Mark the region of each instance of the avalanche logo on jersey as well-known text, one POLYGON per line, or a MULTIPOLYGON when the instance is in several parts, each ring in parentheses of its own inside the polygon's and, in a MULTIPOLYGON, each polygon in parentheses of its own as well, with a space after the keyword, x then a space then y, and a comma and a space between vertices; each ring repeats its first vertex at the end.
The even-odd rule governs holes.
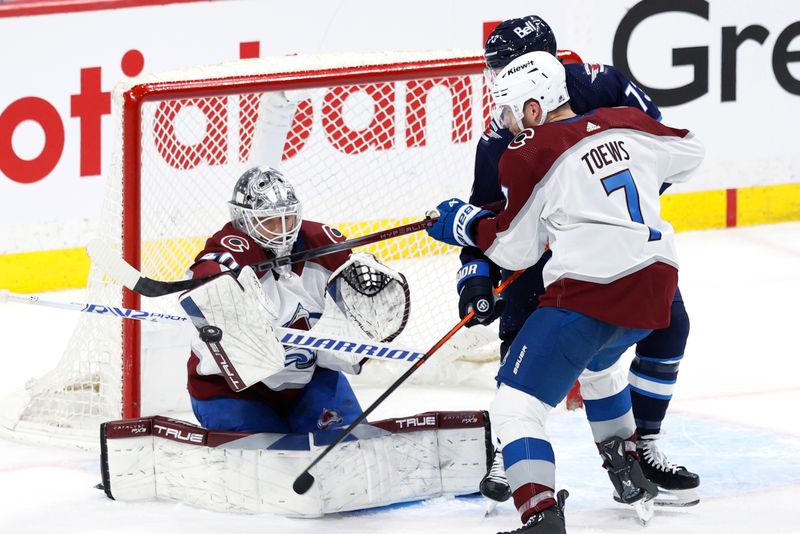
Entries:
POLYGON ((601 64, 584 64, 584 68, 586 72, 586 74, 591 76, 590 84, 594 82, 598 74, 605 71, 605 66, 601 64))
MULTIPOLYGON (((315 364, 317 358, 316 351, 299 347, 285 346, 285 366, 288 367, 293 365, 298 369, 307 369, 311 367, 315 364)), ((292 318, 282 326, 305 331, 309 331, 311 327, 310 322, 311 313, 304 308, 299 302, 293 314, 292 318)))
POLYGON ((336 228, 323 224, 322 226, 322 230, 331 241, 336 242, 342 242, 345 238, 344 234, 336 228))
POLYGON ((221 238, 220 243, 226 248, 234 252, 238 252, 240 253, 250 248, 249 244, 246 240, 241 237, 233 235, 227 235, 221 238))
POLYGON ((514 138, 508 146, 508 149, 513 149, 511 150, 522 148, 525 144, 527 140, 533 139, 535 134, 533 129, 528 128, 523 130, 516 136, 514 138))
POLYGON ((326 430, 333 425, 340 425, 343 421, 343 419, 339 412, 331 409, 323 408, 322 414, 320 416, 317 423, 318 428, 322 430, 326 430))

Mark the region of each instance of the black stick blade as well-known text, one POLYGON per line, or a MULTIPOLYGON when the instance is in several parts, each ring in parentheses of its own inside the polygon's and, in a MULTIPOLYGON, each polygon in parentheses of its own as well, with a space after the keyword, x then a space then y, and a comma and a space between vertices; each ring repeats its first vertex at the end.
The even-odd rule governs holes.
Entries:
POLYGON ((313 476, 307 471, 305 471, 297 477, 293 484, 293 489, 297 494, 301 495, 306 493, 310 489, 313 484, 315 480, 313 476))

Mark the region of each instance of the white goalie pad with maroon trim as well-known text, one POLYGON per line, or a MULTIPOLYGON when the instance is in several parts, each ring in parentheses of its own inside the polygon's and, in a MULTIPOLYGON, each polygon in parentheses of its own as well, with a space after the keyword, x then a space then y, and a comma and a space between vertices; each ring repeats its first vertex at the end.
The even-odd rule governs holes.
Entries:
POLYGON ((104 489, 109 498, 125 501, 167 499, 211 510, 250 513, 270 513, 295 517, 317 517, 329 513, 363 509, 447 495, 462 495, 476 493, 491 460, 490 426, 487 412, 479 411, 431 412, 360 425, 310 472, 317 481, 307 493, 298 496, 292 489, 293 481, 340 432, 338 428, 306 434, 239 433, 210 431, 185 422, 158 416, 132 420, 106 422, 101 427, 101 465, 104 489))

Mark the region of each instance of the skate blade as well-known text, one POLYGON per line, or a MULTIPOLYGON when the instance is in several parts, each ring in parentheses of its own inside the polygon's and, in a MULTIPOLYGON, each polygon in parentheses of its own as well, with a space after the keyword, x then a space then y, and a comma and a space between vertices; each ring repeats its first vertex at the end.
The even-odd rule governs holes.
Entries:
POLYGON ((632 505, 642 525, 646 525, 651 520, 654 515, 654 503, 653 499, 641 499, 631 504, 632 505))
POLYGON ((700 500, 698 493, 695 489, 675 490, 668 490, 660 488, 660 490, 658 495, 655 500, 655 506, 672 507, 690 507, 698 504, 700 500))
POLYGON ((498 502, 491 499, 485 498, 485 509, 484 518, 485 518, 491 515, 494 511, 499 503, 498 502))

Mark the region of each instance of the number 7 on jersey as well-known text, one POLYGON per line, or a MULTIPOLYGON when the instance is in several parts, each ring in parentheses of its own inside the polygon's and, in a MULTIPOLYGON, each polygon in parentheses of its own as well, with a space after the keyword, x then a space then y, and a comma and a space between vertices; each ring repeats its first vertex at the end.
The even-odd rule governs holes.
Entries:
MULTIPOLYGON (((638 190, 630 171, 627 169, 601 179, 605 191, 609 196, 614 192, 620 189, 624 189, 627 207, 630 216, 633 221, 641 224, 645 224, 642 214, 638 190)), ((653 241, 660 240, 662 236, 661 232, 653 228, 648 226, 649 232, 649 237, 648 241, 653 241)))

